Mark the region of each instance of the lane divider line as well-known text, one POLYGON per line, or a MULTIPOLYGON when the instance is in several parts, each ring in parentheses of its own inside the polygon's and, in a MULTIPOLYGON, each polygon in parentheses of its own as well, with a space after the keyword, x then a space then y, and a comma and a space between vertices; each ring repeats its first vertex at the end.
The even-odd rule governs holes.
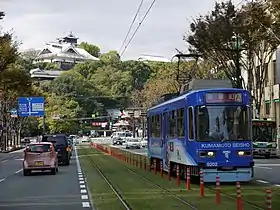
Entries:
POLYGON ((0 183, 6 180, 4 179, 0 179, 0 183))
POLYGON ((24 170, 22 169, 19 170, 13 173, 15 173, 16 174, 21 172, 22 171, 24 170))
POLYGON ((90 208, 92 203, 92 202, 89 197, 86 185, 84 179, 83 173, 81 169, 80 163, 79 161, 77 151, 75 146, 76 161, 77 165, 78 177, 80 189, 82 203, 81 203, 83 208, 90 208))

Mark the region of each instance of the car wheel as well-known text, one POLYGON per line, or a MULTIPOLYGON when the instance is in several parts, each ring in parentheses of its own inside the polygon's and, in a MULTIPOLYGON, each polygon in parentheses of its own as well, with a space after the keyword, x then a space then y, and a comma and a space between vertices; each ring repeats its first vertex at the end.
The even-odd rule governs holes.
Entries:
POLYGON ((30 171, 26 169, 23 170, 23 175, 26 176, 30 175, 30 171))
POLYGON ((56 167, 56 172, 58 172, 58 167, 56 167))
POLYGON ((51 170, 51 174, 54 175, 56 174, 56 168, 52 168, 51 170))

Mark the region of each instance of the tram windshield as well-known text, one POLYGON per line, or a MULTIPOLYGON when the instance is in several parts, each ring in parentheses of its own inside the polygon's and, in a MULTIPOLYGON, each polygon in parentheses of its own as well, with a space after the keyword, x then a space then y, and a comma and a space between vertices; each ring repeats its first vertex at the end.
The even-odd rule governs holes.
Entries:
POLYGON ((225 141, 230 140, 228 141, 241 140, 251 140, 251 129, 250 108, 246 106, 200 106, 196 108, 196 133, 197 141, 225 141))

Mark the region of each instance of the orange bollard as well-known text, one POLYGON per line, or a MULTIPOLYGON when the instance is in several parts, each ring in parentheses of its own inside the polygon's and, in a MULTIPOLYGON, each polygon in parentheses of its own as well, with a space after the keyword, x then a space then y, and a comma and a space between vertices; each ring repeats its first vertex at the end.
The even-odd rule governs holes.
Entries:
POLYGON ((236 182, 236 186, 237 196, 237 210, 242 210, 243 209, 242 204, 242 200, 241 189, 240 182, 236 182))
POLYGON ((186 189, 189 190, 190 190, 190 167, 188 166, 186 166, 186 189))
POLYGON ((153 161, 154 173, 156 176, 157 172, 157 163, 156 165, 157 162, 155 158, 153 161))
POLYGON ((202 169, 200 171, 200 196, 203 197, 204 197, 204 173, 202 169))
POLYGON ((176 184, 179 185, 180 185, 180 167, 178 164, 176 167, 176 184))
POLYGON ((272 191, 269 189, 267 189, 266 192, 266 210, 271 210, 272 208, 272 191))
POLYGON ((171 181, 171 177, 170 166, 170 162, 168 162, 168 180, 171 181))
POLYGON ((218 176, 216 176, 216 204, 220 204, 221 202, 220 187, 220 177, 218 176))
POLYGON ((160 164, 160 172, 162 178, 163 176, 163 161, 161 159, 160 164))

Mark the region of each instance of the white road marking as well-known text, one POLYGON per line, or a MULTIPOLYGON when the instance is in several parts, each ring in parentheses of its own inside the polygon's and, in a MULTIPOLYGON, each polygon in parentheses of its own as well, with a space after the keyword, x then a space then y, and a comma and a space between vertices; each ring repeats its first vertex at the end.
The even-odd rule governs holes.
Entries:
POLYGON ((255 164, 255 167, 258 166, 273 167, 274 166, 279 167, 280 165, 280 164, 255 164))
POLYGON ((81 199, 84 200, 88 200, 88 195, 81 195, 81 199))
MULTIPOLYGON (((78 155, 75 156, 76 160, 78 172, 78 177, 80 185, 80 187, 81 191, 80 189, 82 204, 83 209, 84 208, 90 208, 90 203, 91 201, 91 203, 93 202, 89 199, 88 193, 89 193, 91 192, 87 192, 85 183, 82 171, 81 170, 80 161, 79 163, 78 155), (89 201, 90 200, 90 202, 89 201)), ((75 152, 77 155, 77 151, 75 146, 75 152)))
POLYGON ((262 166, 255 166, 255 168, 264 169, 271 170, 273 169, 268 167, 262 166))
POLYGON ((21 161, 25 160, 22 158, 16 158, 15 160, 21 161))
POLYGON ((268 184, 269 182, 262 180, 256 180, 256 181, 261 183, 268 184))
POLYGON ((81 188, 80 193, 83 194, 87 193, 87 190, 86 189, 82 189, 81 188))
POLYGON ((90 206, 90 203, 88 202, 82 202, 82 207, 87 208, 91 207, 90 206))
POLYGON ((2 160, 4 161, 0 161, 3 163, 7 162, 9 160, 2 160))
POLYGON ((24 170, 22 169, 21 169, 17 171, 16 170, 15 174, 19 173, 24 170))
POLYGON ((0 179, 0 183, 6 180, 4 179, 0 179))

